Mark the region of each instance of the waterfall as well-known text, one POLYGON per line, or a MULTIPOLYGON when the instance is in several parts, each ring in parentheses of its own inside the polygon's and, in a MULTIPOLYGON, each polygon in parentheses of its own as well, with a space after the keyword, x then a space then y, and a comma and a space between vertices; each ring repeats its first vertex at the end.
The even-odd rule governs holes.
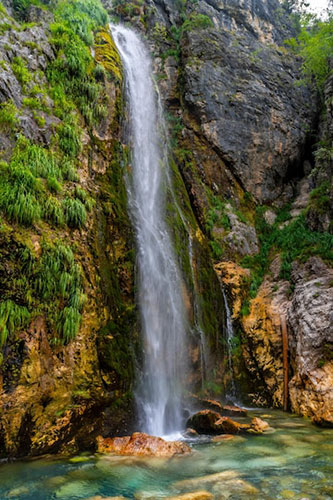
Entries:
POLYGON ((152 62, 148 50, 138 34, 132 30, 121 25, 111 25, 112 33, 123 63, 126 85, 126 93, 131 151, 131 174, 126 178, 130 213, 135 227, 138 259, 138 294, 143 340, 143 366, 140 372, 135 396, 140 420, 141 430, 153 435, 161 436, 180 431, 183 425, 182 412, 183 385, 186 378, 186 333, 187 325, 182 292, 182 284, 168 228, 165 221, 165 196, 168 185, 167 141, 162 110, 159 104, 152 76, 152 62))
POLYGON ((234 345, 234 331, 232 322, 231 313, 223 284, 221 287, 223 297, 226 316, 225 319, 225 329, 227 345, 228 365, 230 376, 230 382, 229 387, 226 393, 226 397, 232 400, 235 405, 236 399, 237 394, 235 381, 234 378, 233 361, 232 356, 232 352, 234 345))

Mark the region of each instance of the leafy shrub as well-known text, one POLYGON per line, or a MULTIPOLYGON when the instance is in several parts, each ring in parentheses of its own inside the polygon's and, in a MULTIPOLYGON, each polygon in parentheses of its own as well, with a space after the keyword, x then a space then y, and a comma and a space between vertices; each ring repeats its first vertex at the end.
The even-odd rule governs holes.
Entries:
POLYGON ((107 13, 99 0, 69 0, 69 1, 60 1, 55 15, 63 21, 66 25, 88 45, 92 45, 93 41, 93 37, 92 32, 100 26, 104 26, 107 22, 108 18, 107 13))
POLYGON ((294 38, 284 41, 294 52, 299 53, 303 60, 303 71, 306 77, 311 80, 314 79, 319 90, 323 90, 324 84, 331 71, 330 61, 333 53, 333 18, 332 14, 326 21, 315 19, 310 15, 301 16, 303 17, 298 16, 301 22, 300 31, 297 38, 294 38))
POLYGON ((77 199, 67 198, 63 202, 63 208, 66 222, 70 228, 71 227, 80 229, 85 225, 87 216, 85 207, 81 201, 77 199))
POLYGON ((28 323, 30 318, 30 314, 26 307, 17 304, 10 300, 7 300, 0 303, 0 347, 6 343, 8 336, 13 335, 17 330, 21 330, 26 327, 28 323))
POLYGON ((76 127, 69 123, 65 123, 58 128, 59 142, 59 146, 63 152, 71 158, 75 158, 81 150, 81 143, 79 135, 76 127))
POLYGON ((72 181, 78 181, 79 179, 75 166, 73 163, 73 161, 67 158, 65 158, 61 166, 63 177, 65 180, 72 181))
POLYGON ((188 19, 186 19, 182 26, 182 30, 183 32, 196 30, 206 29, 214 26, 214 25, 211 19, 206 15, 201 14, 197 13, 192 13, 188 19))
POLYGON ((49 176, 47 180, 47 186, 50 191, 54 193, 57 193, 61 192, 62 188, 61 183, 59 183, 57 179, 55 177, 49 176))
POLYGON ((44 219, 45 219, 51 223, 55 224, 57 226, 61 226, 64 224, 65 220, 63 208, 60 202, 57 198, 51 196, 46 199, 43 209, 43 215, 44 219))
POLYGON ((0 184, 0 207, 12 221, 27 225, 32 225, 41 218, 41 207, 38 195, 42 189, 40 182, 35 178, 29 169, 23 166, 12 163, 6 166, 2 165, 1 172, 2 180, 0 184))
POLYGON ((254 298, 261 283, 267 271, 273 255, 278 252, 281 253, 281 261, 280 278, 290 280, 292 262, 298 260, 304 263, 310 256, 317 255, 331 263, 333 260, 333 235, 326 232, 316 232, 309 229, 304 215, 300 216, 290 223, 280 228, 281 218, 287 218, 286 209, 282 210, 283 217, 279 213, 273 226, 269 226, 265 221, 263 216, 265 211, 265 207, 257 207, 256 227, 260 243, 260 251, 257 255, 243 257, 242 262, 243 266, 251 269, 250 297, 254 298))
POLYGON ((310 207, 314 208, 317 212, 323 213, 330 208, 330 186, 329 182, 323 182, 321 185, 311 191, 310 196, 310 207))
POLYGON ((82 288, 82 273, 80 267, 75 262, 74 256, 70 247, 58 241, 54 246, 44 245, 42 255, 38 263, 38 268, 35 274, 35 288, 39 296, 53 308, 51 305, 57 304, 57 311, 54 317, 54 327, 56 328, 59 342, 66 343, 75 337, 79 327, 81 319, 81 310, 84 304, 85 298, 82 288))
POLYGON ((46 103, 43 99, 38 98, 34 97, 27 97, 22 100, 22 104, 32 110, 40 110, 49 113, 49 109, 46 103))
POLYGON ((95 202, 96 201, 91 198, 87 192, 79 186, 76 186, 75 191, 75 196, 81 201, 82 201, 89 212, 93 207, 95 202))

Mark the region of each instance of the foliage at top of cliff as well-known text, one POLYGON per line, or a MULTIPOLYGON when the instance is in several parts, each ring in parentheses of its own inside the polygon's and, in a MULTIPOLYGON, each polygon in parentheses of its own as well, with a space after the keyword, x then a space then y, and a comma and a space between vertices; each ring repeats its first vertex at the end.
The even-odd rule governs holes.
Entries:
POLYGON ((285 41, 286 45, 292 48, 303 60, 303 71, 305 76, 309 81, 313 80, 321 92, 328 77, 332 72, 333 44, 333 10, 327 10, 327 19, 321 19, 310 13, 305 8, 309 5, 305 2, 291 2, 290 9, 291 14, 297 22, 298 32, 297 36, 285 41))

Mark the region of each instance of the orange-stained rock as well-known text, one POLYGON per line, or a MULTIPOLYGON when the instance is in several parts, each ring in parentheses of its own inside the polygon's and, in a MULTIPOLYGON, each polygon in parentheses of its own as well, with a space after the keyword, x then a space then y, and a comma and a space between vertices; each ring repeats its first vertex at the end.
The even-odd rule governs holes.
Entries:
POLYGON ((221 403, 219 401, 210 399, 201 399, 202 404, 208 409, 210 409, 218 412, 222 411, 223 407, 221 403))
POLYGON ((184 436, 189 438, 192 437, 198 436, 198 432, 194 429, 190 428, 187 428, 184 434, 184 436))
POLYGON ((191 448, 186 444, 179 441, 167 442, 161 438, 142 433, 135 433, 131 436, 110 438, 104 438, 100 435, 97 439, 98 453, 113 453, 122 455, 143 456, 170 457, 176 455, 187 454, 191 453, 191 448))
POLYGON ((195 430, 200 434, 212 434, 216 433, 215 424, 221 417, 221 415, 215 411, 211 410, 203 410, 196 413, 189 418, 187 422, 187 427, 193 428, 195 430))
POLYGON ((223 414, 227 415, 228 416, 247 416, 247 410, 243 408, 236 406, 225 405, 224 407, 223 405, 223 414))
POLYGON ((235 421, 228 417, 222 417, 217 421, 215 422, 214 426, 215 432, 217 432, 229 434, 237 434, 244 431, 249 430, 250 426, 246 424, 242 424, 235 421))
POLYGON ((212 494, 206 491, 196 491, 198 492, 193 492, 171 497, 166 497, 166 500, 210 500, 214 498, 212 494))
POLYGON ((257 417, 254 417, 251 422, 251 428, 249 431, 260 434, 266 431, 270 428, 269 424, 265 421, 257 417))
POLYGON ((228 291, 231 295, 232 309, 232 315, 233 319, 239 319, 242 303, 246 295, 246 286, 243 285, 247 278, 249 278, 250 274, 249 270, 241 267, 237 264, 233 262, 227 261, 229 262, 220 262, 214 266, 215 270, 219 277, 227 287, 228 291))

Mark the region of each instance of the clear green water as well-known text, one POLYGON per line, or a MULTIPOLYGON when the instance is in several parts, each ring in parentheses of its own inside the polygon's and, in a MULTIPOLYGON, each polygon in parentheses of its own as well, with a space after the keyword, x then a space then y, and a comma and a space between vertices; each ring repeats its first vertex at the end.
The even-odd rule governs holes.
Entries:
POLYGON ((85 499, 98 495, 105 497, 121 495, 127 498, 142 500, 163 498, 185 492, 203 490, 211 491, 216 499, 228 500, 247 499, 274 500, 287 498, 318 500, 328 500, 333 498, 333 430, 319 428, 311 425, 307 420, 274 411, 264 412, 252 411, 250 416, 263 416, 275 430, 260 436, 247 435, 219 443, 193 443, 194 453, 190 456, 171 459, 139 459, 131 457, 84 457, 85 462, 76 462, 60 459, 47 459, 1 465, 0 470, 0 499, 35 500, 45 500, 56 499, 64 500, 85 499), (181 480, 215 474, 224 471, 231 471, 232 479, 215 482, 199 482, 176 487, 174 483, 181 480))

